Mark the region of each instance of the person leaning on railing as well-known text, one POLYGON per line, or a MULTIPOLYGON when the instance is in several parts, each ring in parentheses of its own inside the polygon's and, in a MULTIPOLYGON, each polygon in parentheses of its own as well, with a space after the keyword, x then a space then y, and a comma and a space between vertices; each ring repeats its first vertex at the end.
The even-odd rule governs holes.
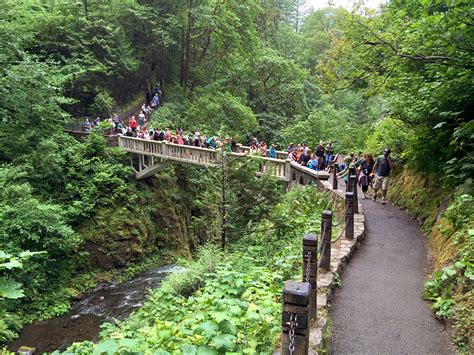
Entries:
POLYGON ((346 156, 344 160, 345 166, 343 170, 339 173, 337 174, 337 178, 341 178, 345 181, 346 185, 348 184, 350 175, 349 170, 351 168, 355 168, 355 164, 353 161, 351 156, 346 156))

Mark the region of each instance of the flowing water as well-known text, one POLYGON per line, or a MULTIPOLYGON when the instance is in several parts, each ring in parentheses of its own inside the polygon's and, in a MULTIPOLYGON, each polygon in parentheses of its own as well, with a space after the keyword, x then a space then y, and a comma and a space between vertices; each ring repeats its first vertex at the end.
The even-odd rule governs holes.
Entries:
POLYGON ((122 284, 110 284, 102 286, 87 294, 79 301, 73 304, 69 312, 61 316, 44 321, 38 321, 24 327, 19 338, 8 346, 9 351, 17 351, 20 346, 34 347, 38 353, 57 350, 64 350, 74 342, 88 340, 97 341, 101 323, 112 322, 116 319, 123 320, 134 310, 141 306, 146 298, 149 289, 158 288, 162 280, 170 273, 181 271, 182 268, 171 265, 156 269, 151 269, 122 284))

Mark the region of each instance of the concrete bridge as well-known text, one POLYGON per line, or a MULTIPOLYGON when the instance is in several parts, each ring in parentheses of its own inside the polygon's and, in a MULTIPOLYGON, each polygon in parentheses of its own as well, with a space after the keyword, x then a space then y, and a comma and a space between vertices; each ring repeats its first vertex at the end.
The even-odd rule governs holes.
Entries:
MULTIPOLYGON (((118 146, 130 153, 130 163, 135 171, 135 177, 138 179, 143 179, 153 175, 163 169, 173 164, 187 164, 213 168, 219 166, 218 159, 220 152, 219 150, 210 149, 192 146, 175 144, 164 141, 147 140, 130 137, 120 136, 118 139, 118 146)), ((251 155, 249 153, 250 147, 239 146, 237 152, 230 153, 231 156, 238 157, 243 157, 256 160, 259 164, 259 170, 257 174, 270 173, 281 181, 290 185, 306 185, 312 182, 319 185, 321 180, 329 180, 329 174, 325 171, 316 171, 302 166, 286 158, 286 152, 278 151, 276 159, 251 155)))

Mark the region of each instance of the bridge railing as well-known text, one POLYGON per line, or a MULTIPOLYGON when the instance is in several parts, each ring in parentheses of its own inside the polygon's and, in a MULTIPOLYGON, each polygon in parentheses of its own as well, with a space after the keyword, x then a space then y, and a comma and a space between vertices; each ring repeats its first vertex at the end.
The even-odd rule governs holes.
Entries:
MULTIPOLYGON (((246 146, 241 146, 243 145, 237 144, 238 148, 237 148, 239 153, 250 153, 250 147, 246 146)), ((285 151, 276 151, 277 155, 277 158, 275 159, 283 159, 283 160, 287 159, 288 155, 289 154, 285 151)))
POLYGON ((285 160, 280 159, 276 159, 264 157, 256 157, 256 159, 259 159, 259 174, 271 173, 274 176, 281 180, 285 181, 289 181, 290 177, 290 162, 285 160))
MULTIPOLYGON (((176 162, 215 167, 220 154, 218 150, 185 145, 181 145, 162 141, 147 140, 133 137, 119 136, 117 145, 127 151, 139 155, 139 162, 138 173, 147 168, 146 174, 138 174, 136 178, 140 179, 150 175, 155 166, 158 172, 158 165, 167 160, 167 164, 176 162), (160 158, 159 161, 143 159, 141 158, 145 156, 160 158)), ((230 153, 235 157, 244 157, 258 162, 259 166, 258 175, 268 173, 274 176, 281 181, 304 185, 322 180, 327 180, 329 176, 326 172, 309 169, 287 159, 277 159, 248 154, 249 149, 241 149, 240 152, 230 153)), ((133 165, 133 158, 130 163, 133 165)))
POLYGON ((119 146, 129 152, 139 154, 151 156, 160 158, 201 165, 213 165, 216 161, 218 153, 215 150, 192 146, 182 145, 161 141, 147 140, 138 138, 121 136, 119 139, 119 146))

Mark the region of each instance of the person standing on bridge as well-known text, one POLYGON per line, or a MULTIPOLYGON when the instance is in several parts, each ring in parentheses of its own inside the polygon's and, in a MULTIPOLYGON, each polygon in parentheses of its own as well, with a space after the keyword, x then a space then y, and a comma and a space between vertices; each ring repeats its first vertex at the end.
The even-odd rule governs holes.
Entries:
POLYGON ((333 146, 333 142, 334 141, 330 140, 329 141, 325 148, 325 165, 327 169, 329 167, 331 162, 333 159, 333 153, 334 149, 333 146))
POLYGON ((129 125, 132 131, 132 132, 136 132, 137 126, 137 121, 135 117, 136 116, 132 116, 129 121, 129 125))
POLYGON ((275 147, 275 146, 276 145, 272 144, 268 152, 269 159, 270 158, 276 159, 277 157, 277 153, 275 147))
POLYGON ((390 173, 392 168, 392 164, 389 158, 391 151, 388 147, 384 149, 384 154, 376 159, 371 176, 375 176, 374 187, 374 192, 373 201, 375 202, 377 198, 378 189, 382 188, 382 204, 386 204, 386 196, 388 188, 389 178, 390 173))
POLYGON ((83 131, 87 133, 90 133, 91 131, 92 124, 87 117, 85 121, 83 124, 83 131))
POLYGON ((320 170, 324 169, 324 157, 325 149, 324 144, 322 140, 320 140, 320 142, 318 146, 316 147, 315 152, 315 153, 318 158, 318 170, 320 170))

